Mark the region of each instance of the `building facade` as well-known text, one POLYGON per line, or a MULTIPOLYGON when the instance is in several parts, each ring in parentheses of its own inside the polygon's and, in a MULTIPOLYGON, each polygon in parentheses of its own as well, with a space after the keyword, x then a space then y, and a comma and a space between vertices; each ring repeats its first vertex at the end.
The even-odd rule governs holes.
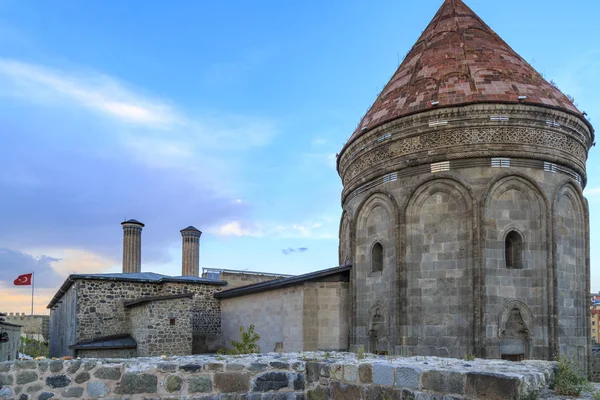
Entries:
POLYGON ((364 346, 373 352, 390 352, 400 345, 406 354, 459 357, 469 354, 490 358, 523 359, 549 359, 560 353, 575 357, 585 369, 589 358, 589 230, 588 205, 581 192, 586 182, 586 159, 594 138, 593 127, 571 101, 519 56, 461 0, 446 0, 338 155, 337 166, 343 185, 340 231, 340 263, 352 263, 350 344, 364 346))

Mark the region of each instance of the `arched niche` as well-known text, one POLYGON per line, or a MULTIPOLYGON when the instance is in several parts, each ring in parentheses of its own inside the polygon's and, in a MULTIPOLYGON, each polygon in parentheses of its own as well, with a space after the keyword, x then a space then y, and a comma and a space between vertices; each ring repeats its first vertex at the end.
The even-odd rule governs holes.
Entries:
POLYGON ((586 221, 587 212, 583 202, 582 194, 576 187, 569 183, 559 188, 556 193, 553 206, 554 246, 554 263, 556 271, 556 282, 559 344, 559 350, 561 354, 577 358, 583 365, 586 355, 586 348, 580 343, 587 343, 587 337, 589 336, 587 314, 589 287, 589 272, 586 257, 589 245, 587 242, 586 221))
POLYGON ((348 265, 352 264, 352 255, 351 248, 352 250, 351 235, 352 219, 351 215, 348 211, 344 211, 340 220, 339 237, 339 265, 348 265))
POLYGON ((415 350, 422 354, 459 357, 472 351, 474 294, 472 245, 473 241, 473 201, 468 190, 461 184, 451 179, 442 178, 428 181, 415 189, 407 205, 405 212, 406 229, 405 240, 406 279, 408 286, 406 292, 406 324, 410 329, 412 335, 418 339, 420 348, 415 350))
POLYGON ((533 331, 533 314, 527 305, 520 301, 510 301, 504 305, 499 317, 499 329, 498 336, 500 340, 500 352, 501 358, 513 361, 521 361, 525 359, 531 358, 531 346, 533 331))
POLYGON ((360 207, 356 219, 355 238, 356 260, 353 260, 357 268, 365 277, 373 272, 371 268, 371 254, 374 244, 379 242, 383 249, 384 258, 383 261, 382 272, 387 270, 392 271, 395 269, 395 258, 396 254, 395 247, 397 235, 397 206, 393 201, 391 196, 383 193, 375 193, 368 198, 360 207))
POLYGON ((370 307, 369 312, 369 321, 368 326, 369 330, 367 334, 369 340, 369 344, 368 348, 369 352, 376 354, 382 354, 387 353, 388 349, 389 325, 387 316, 388 314, 387 309, 380 300, 370 307))

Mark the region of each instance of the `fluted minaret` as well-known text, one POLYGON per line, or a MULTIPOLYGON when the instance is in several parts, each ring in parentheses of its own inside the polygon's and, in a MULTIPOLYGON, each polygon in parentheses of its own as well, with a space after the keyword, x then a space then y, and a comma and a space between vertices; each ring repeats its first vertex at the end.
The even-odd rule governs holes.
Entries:
POLYGON ((141 272, 141 235, 144 224, 134 219, 130 219, 121 223, 123 227, 123 265, 122 263, 123 273, 137 273, 141 272))
POLYGON ((192 276, 199 277, 199 242, 202 232, 194 227, 189 225, 188 227, 180 231, 182 236, 182 276, 192 276))

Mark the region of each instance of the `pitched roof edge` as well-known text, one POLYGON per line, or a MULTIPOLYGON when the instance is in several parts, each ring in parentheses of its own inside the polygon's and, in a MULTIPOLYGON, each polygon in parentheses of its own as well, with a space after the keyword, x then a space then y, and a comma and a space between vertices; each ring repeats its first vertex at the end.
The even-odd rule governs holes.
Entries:
POLYGON ((123 303, 124 307, 127 308, 137 306, 146 303, 154 301, 168 300, 186 298, 193 298, 193 293, 186 293, 184 294, 165 295, 161 296, 154 296, 142 298, 136 300, 128 301, 123 303))
POLYGON ((99 280, 114 281, 129 282, 152 283, 162 284, 163 283, 182 283, 203 284, 221 286, 225 286, 228 282, 219 280, 211 280, 203 278, 199 278, 203 281, 197 281, 186 279, 179 279, 176 277, 165 276, 159 279, 154 280, 150 279, 126 277, 110 276, 103 276, 103 274, 92 274, 88 275, 84 274, 70 274, 53 297, 50 302, 46 307, 47 309, 51 309, 66 292, 75 282, 77 280, 99 280))
POLYGON ((310 281, 329 276, 345 272, 350 271, 352 267, 351 265, 344 265, 328 269, 317 271, 302 275, 289 278, 280 279, 263 282, 231 289, 215 293, 213 297, 220 299, 232 298, 248 294, 263 292, 310 281))

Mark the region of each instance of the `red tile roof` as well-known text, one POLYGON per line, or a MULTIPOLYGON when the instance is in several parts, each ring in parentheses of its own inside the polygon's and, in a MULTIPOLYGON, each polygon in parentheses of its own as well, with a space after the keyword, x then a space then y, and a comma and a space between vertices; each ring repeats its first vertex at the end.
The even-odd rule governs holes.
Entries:
POLYGON ((370 129, 399 117, 433 108, 487 102, 536 104, 562 109, 583 117, 580 112, 565 95, 547 81, 513 50, 461 0, 446 0, 360 123, 350 139, 351 141, 370 129), (528 96, 520 101, 519 96, 528 96), (431 102, 439 102, 436 106, 431 102))

